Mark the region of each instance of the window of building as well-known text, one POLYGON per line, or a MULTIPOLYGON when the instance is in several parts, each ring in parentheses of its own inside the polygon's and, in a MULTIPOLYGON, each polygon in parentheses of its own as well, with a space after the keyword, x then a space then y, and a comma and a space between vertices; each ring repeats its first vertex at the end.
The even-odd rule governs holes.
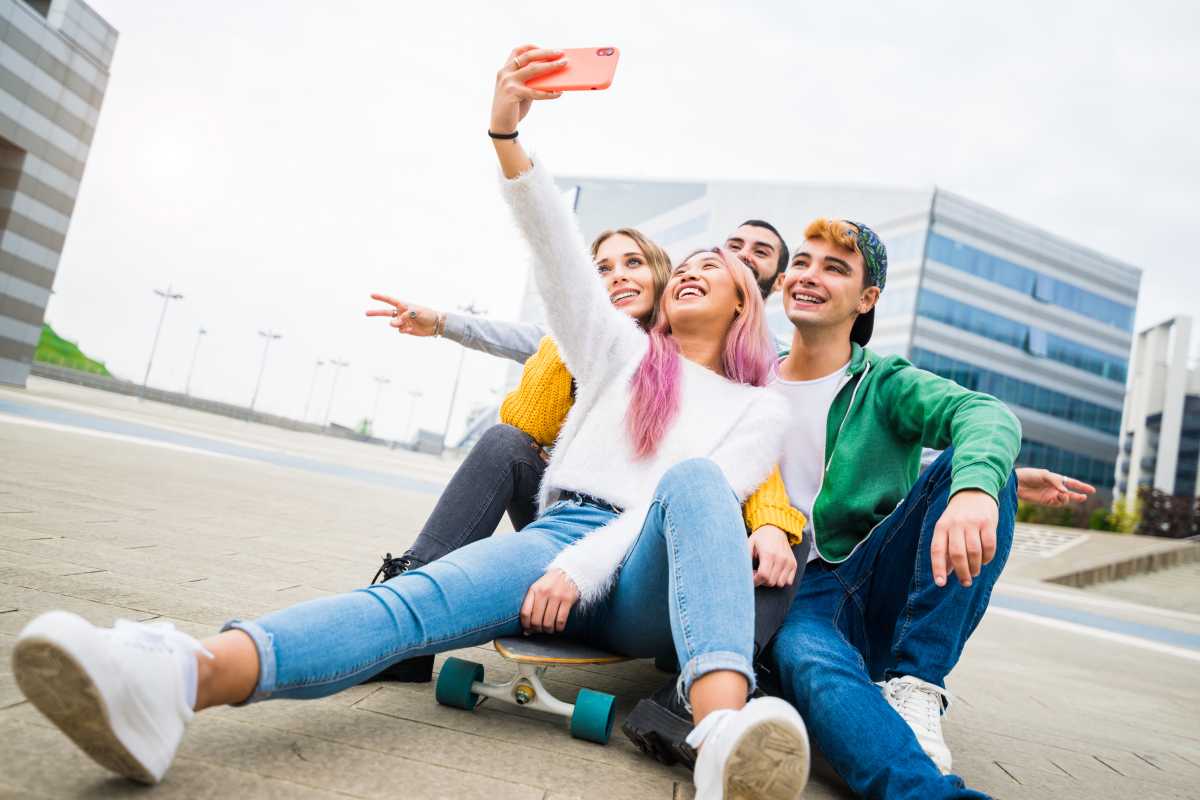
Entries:
POLYGON ((1174 491, 1174 495, 1191 497, 1196 495, 1198 471, 1200 467, 1200 395, 1190 395, 1185 398, 1182 428, 1177 460, 1174 491))
POLYGON ((924 230, 884 239, 888 257, 889 265, 921 256, 926 237, 924 230))
POLYGON ((927 256, 938 262, 1043 301, 1094 319, 1127 332, 1132 331, 1134 308, 1020 265, 1008 260, 958 242, 938 233, 930 232, 927 248, 927 256))
POLYGON ((1126 360, 1047 332, 967 304, 958 302, 926 289, 921 289, 918 301, 919 315, 1025 351, 1034 356, 1044 358, 1077 368, 1123 384, 1126 378, 1127 366, 1126 360))
POLYGON ((48 17, 49 10, 51 4, 51 0, 25 0, 26 4, 33 9, 43 17, 48 17))
POLYGON ((913 348, 912 363, 916 366, 952 380, 969 389, 986 392, 1011 405, 1023 407, 1108 434, 1115 435, 1119 432, 1121 410, 1103 406, 1007 375, 980 368, 952 358, 920 348, 913 348))
POLYGON ((1101 488, 1113 488, 1115 481, 1115 463, 1095 458, 1036 441, 1024 440, 1017 461, 1017 466, 1041 467, 1079 479, 1101 488))

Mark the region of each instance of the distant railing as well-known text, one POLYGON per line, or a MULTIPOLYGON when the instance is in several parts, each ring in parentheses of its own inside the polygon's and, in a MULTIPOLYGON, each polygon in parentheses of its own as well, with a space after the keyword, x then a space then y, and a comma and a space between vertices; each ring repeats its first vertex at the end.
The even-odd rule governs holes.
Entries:
POLYGON ((141 396, 146 399, 241 420, 269 425, 290 430, 336 436, 341 438, 396 447, 405 445, 361 434, 353 430, 336 425, 326 427, 281 416, 251 410, 243 406, 195 397, 187 394, 148 387, 118 378, 90 373, 41 362, 33 362, 30 374, 40 377, 129 396, 141 396))

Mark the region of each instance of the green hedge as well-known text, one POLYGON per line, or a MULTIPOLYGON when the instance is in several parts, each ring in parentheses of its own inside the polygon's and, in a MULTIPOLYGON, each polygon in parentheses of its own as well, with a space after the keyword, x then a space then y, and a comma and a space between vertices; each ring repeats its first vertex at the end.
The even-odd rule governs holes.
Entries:
POLYGON ((81 352, 77 345, 58 336, 49 324, 43 324, 42 330, 35 354, 35 360, 41 362, 101 375, 110 376, 109 372, 103 363, 90 358, 81 352))

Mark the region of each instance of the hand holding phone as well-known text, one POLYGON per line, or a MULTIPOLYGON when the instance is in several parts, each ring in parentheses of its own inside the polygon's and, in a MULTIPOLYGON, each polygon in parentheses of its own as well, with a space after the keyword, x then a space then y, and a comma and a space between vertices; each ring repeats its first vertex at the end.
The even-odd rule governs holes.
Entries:
POLYGON ((526 86, 546 92, 597 90, 608 89, 611 85, 619 58, 619 48, 606 46, 602 47, 567 49, 560 51, 566 62, 566 67, 547 74, 539 75, 526 82, 526 86))

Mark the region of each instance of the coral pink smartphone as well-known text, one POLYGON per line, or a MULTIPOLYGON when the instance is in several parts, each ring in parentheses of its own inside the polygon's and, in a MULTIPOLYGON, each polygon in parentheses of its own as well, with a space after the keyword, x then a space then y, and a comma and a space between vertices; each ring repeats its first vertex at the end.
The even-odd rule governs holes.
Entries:
POLYGON ((527 82, 527 86, 548 92, 594 90, 607 89, 611 85, 619 57, 619 49, 614 47, 595 47, 593 48, 576 48, 563 50, 568 65, 559 71, 534 78, 527 82))

